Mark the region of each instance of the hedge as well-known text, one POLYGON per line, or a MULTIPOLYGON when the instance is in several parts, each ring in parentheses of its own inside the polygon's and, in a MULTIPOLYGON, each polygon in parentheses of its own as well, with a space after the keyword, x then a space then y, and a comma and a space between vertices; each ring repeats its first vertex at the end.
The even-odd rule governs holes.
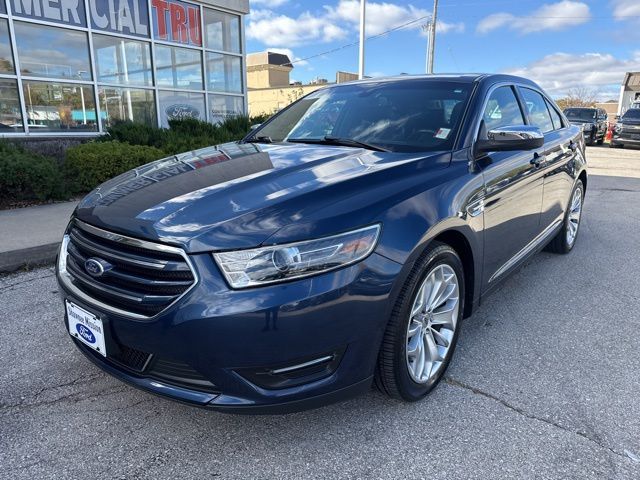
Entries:
POLYGON ((251 125, 263 122, 267 117, 251 118, 239 115, 216 125, 193 119, 170 121, 170 129, 159 128, 131 122, 119 122, 108 129, 108 133, 91 142, 68 148, 62 166, 55 160, 25 150, 12 144, 0 140, 0 204, 4 205, 26 201, 41 201, 63 199, 88 192, 101 183, 128 170, 167 156, 204 147, 242 139, 249 131, 251 125))
POLYGON ((0 141, 0 203, 4 204, 25 201, 42 201, 52 199, 64 199, 66 195, 64 189, 64 180, 57 161, 53 159, 29 152, 17 146, 0 141))
POLYGON ((65 177, 73 181, 69 181, 69 191, 72 195, 89 191, 105 181, 129 170, 164 157, 164 152, 154 147, 128 144, 116 141, 108 142, 92 142, 69 148, 66 153, 65 162, 65 177))

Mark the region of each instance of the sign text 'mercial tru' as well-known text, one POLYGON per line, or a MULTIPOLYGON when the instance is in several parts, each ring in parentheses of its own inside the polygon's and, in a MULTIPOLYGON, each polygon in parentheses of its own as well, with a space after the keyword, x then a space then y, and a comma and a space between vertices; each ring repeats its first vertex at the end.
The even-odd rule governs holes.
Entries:
MULTIPOLYGON (((147 4, 146 0, 92 0, 88 2, 92 28, 104 31, 144 37, 149 37, 149 26, 147 4)), ((86 18, 84 0, 10 0, 13 14, 18 17, 39 19, 51 22, 86 27, 86 18)))

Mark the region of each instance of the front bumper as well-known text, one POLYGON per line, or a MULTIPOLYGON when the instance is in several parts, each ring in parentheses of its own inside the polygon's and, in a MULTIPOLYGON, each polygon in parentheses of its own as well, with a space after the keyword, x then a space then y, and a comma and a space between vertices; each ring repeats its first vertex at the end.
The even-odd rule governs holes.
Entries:
POLYGON ((636 134, 614 134, 612 138, 611 143, 615 145, 640 145, 640 133, 636 134))
POLYGON ((287 283, 245 290, 230 290, 210 255, 202 254, 189 256, 198 274, 198 282, 180 301, 152 319, 140 320, 106 311, 74 295, 58 274, 62 296, 102 318, 106 337, 107 359, 75 340, 79 349, 104 371, 132 385, 169 398, 194 405, 239 413, 281 413, 316 407, 356 395, 370 387, 380 344, 393 301, 392 293, 401 265, 375 253, 358 264, 317 276, 287 283), (142 369, 133 369, 109 354, 125 348, 143 352, 152 358, 187 366, 207 383, 206 388, 156 375, 151 361, 142 369), (328 359, 319 365, 312 362, 323 358, 328 359), (309 368, 294 368, 308 363, 313 365, 309 368))

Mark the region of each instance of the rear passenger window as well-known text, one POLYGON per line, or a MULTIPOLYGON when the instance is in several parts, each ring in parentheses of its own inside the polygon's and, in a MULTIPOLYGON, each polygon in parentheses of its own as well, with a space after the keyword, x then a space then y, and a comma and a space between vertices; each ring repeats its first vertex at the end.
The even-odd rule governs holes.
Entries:
POLYGON ((523 115, 513 90, 508 86, 499 87, 492 92, 488 99, 486 107, 483 114, 483 118, 487 131, 495 128, 516 125, 524 125, 524 120, 523 115))
POLYGON ((560 116, 555 108, 545 99, 547 106, 548 109, 551 115, 551 117, 554 129, 557 130, 563 128, 563 124, 560 116))
POLYGON ((527 108, 530 120, 533 126, 537 127, 544 133, 552 131, 554 127, 551 117, 544 98, 541 94, 527 88, 521 88, 521 92, 527 108))

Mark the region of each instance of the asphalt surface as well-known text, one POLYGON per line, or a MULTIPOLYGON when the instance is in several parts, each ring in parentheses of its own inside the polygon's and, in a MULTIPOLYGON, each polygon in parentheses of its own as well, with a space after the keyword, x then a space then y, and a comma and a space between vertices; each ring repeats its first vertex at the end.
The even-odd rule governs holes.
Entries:
POLYGON ((424 401, 413 405, 392 401, 374 390, 352 401, 288 416, 231 416, 180 405, 131 388, 100 372, 74 349, 64 329, 62 306, 51 267, 0 278, 0 479, 69 478, 266 478, 523 478, 640 479, 640 305, 638 294, 640 283, 640 151, 590 149, 592 164, 582 227, 576 247, 569 256, 539 253, 463 324, 458 347, 445 381, 424 401))

